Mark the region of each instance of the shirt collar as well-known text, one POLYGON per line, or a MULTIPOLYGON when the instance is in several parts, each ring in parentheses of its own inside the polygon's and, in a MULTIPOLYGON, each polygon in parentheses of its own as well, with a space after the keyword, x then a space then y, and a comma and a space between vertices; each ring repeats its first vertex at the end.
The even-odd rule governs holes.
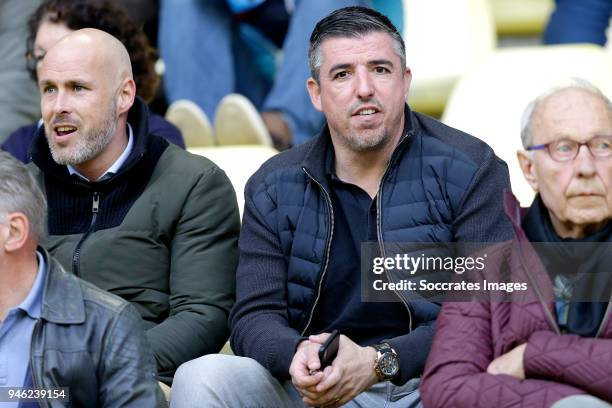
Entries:
MULTIPOLYGON (((109 177, 113 175, 118 172, 121 167, 125 162, 129 156, 133 149, 134 142, 133 139, 133 131, 131 125, 127 122, 128 134, 128 142, 126 147, 123 152, 111 166, 99 177, 97 181, 99 181, 108 176, 109 177)), ((74 167, 68 164, 67 168, 70 175, 76 175, 81 178, 87 181, 91 181, 77 171, 74 167)))
POLYGON ((42 296, 46 270, 46 266, 44 258, 38 251, 36 253, 39 265, 36 277, 30 291, 26 297, 17 307, 27 313, 32 319, 39 319, 41 315, 42 296))

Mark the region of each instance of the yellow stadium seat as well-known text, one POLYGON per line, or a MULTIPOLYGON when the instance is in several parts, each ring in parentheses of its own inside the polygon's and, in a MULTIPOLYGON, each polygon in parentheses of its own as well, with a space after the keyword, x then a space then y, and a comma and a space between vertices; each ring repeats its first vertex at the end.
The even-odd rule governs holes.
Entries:
POLYGON ((272 147, 261 145, 234 145, 232 146, 204 147, 196 147, 187 149, 192 153, 204 156, 212 161, 225 171, 231 182, 236 192, 241 217, 242 217, 244 205, 244 189, 247 182, 251 175, 268 159, 279 152, 272 147))
POLYGON ((222 349, 221 349, 219 353, 222 354, 230 355, 234 355, 234 353, 231 347, 229 339, 224 345, 222 349))
POLYGON ((612 18, 611 18, 607 29, 606 32, 606 37, 607 41, 606 43, 606 47, 609 52, 612 52, 612 18))
POLYGON ((494 19, 498 36, 524 36, 529 35, 534 36, 538 36, 542 33, 554 6, 554 0, 489 0, 493 11, 494 19))
POLYGON ((189 100, 184 99, 173 102, 168 108, 166 112, 165 118, 180 130, 187 148, 192 147, 199 147, 215 145, 216 144, 212 127, 207 116, 197 104, 189 100))
POLYGON ((404 24, 403 36, 406 44, 407 65, 411 68, 413 77, 408 99, 409 104, 414 110, 438 116, 442 113, 445 104, 454 84, 462 74, 476 62, 493 50, 496 44, 492 14, 489 5, 489 0, 403 0, 404 24))
POLYGON ((523 177, 516 158, 516 151, 522 148, 520 137, 520 122, 523 111, 531 100, 544 91, 570 77, 584 78, 600 88, 607 96, 612 95, 612 54, 595 45, 561 45, 559 46, 541 46, 507 49, 494 52, 468 73, 458 82, 450 97, 442 119, 446 123, 480 138, 489 144, 508 165, 513 189, 523 206, 528 206, 533 198, 533 192, 523 177))

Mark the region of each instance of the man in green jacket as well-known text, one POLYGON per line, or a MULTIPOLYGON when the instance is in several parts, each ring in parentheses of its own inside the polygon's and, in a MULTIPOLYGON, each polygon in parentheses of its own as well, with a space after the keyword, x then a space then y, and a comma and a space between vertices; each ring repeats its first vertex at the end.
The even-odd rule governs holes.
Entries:
POLYGON ((49 214, 47 247, 67 270, 131 302, 142 315, 157 363, 160 380, 170 385, 176 369, 181 363, 205 354, 218 352, 228 337, 227 318, 233 302, 239 219, 235 194, 225 173, 208 160, 170 145, 160 137, 148 133, 147 124, 148 111, 144 103, 136 97, 128 53, 117 39, 99 30, 84 29, 72 32, 47 52, 38 73, 44 127, 35 138, 30 149, 33 172, 46 192, 49 214))

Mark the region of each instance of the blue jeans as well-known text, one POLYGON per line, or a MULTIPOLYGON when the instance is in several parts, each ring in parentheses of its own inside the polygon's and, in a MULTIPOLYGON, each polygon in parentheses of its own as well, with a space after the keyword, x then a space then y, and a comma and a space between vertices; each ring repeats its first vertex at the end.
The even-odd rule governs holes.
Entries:
POLYGON ((550 407, 553 408, 574 408, 578 407, 583 408, 608 408, 612 407, 611 405, 604 401, 589 395, 573 395, 575 396, 570 396, 558 401, 550 407))
POLYGON ((296 145, 305 142, 319 131, 324 121, 323 115, 312 106, 305 84, 310 74, 307 58, 310 35, 316 23, 335 9, 351 5, 371 5, 371 0, 295 0, 296 5, 283 46, 283 60, 276 72, 274 83, 270 84, 252 65, 252 56, 238 34, 237 25, 225 0, 161 0, 160 11, 159 49, 166 66, 164 81, 165 91, 170 102, 180 99, 189 99, 197 103, 211 119, 220 100, 229 93, 236 92, 247 96, 260 111, 280 111, 288 123, 296 145))
MULTIPOLYGON (((244 407, 295 408, 303 408, 304 404, 289 379, 279 383, 262 365, 249 358, 217 354, 206 356, 187 362, 180 366, 175 375, 170 398, 170 408, 179 408, 206 407, 215 408, 244 407)), ((418 389, 420 380, 416 378, 399 387, 389 382, 378 383, 360 394, 342 407, 347 408, 423 408, 418 389)))
POLYGON ((556 7, 551 16, 545 31, 543 39, 545 44, 582 43, 591 43, 603 46, 606 42, 606 37, 605 32, 611 16, 612 10, 612 0, 556 0, 556 7))

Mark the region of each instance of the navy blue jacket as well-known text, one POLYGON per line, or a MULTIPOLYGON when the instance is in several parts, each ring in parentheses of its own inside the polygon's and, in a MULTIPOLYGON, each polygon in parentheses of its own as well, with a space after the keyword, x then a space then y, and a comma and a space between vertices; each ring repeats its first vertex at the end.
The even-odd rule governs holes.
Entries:
MULTIPOLYGON (((326 126, 322 133, 305 144, 271 158, 250 178, 245 190, 245 207, 239 244, 240 258, 237 273, 237 301, 230 316, 232 348, 236 354, 253 358, 265 367, 276 377, 285 378, 298 343, 308 332, 326 274, 334 272, 327 270, 329 248, 333 237, 334 220, 325 168, 325 154, 332 140, 326 126)), ((510 187, 507 167, 484 142, 421 114, 411 112, 406 106, 406 122, 404 133, 393 154, 377 195, 378 240, 384 242, 494 242, 508 240, 512 233, 510 225, 503 215, 502 192, 510 187)), ((398 353, 401 363, 400 376, 394 381, 400 384, 422 373, 435 329, 434 324, 440 306, 426 301, 408 302, 403 298, 410 312, 412 331, 388 341, 398 353)))

